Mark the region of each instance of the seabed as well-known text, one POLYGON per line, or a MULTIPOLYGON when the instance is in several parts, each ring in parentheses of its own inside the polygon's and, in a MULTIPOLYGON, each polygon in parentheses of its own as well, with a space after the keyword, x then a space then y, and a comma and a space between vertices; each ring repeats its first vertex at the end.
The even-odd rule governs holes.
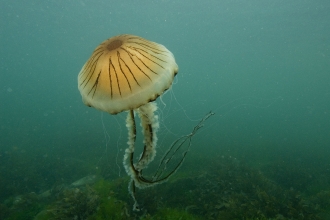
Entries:
MULTIPOLYGON (((28 173, 29 179, 24 183, 10 185, 15 177, 19 180, 19 176, 23 168, 33 161, 23 160, 12 152, 11 156, 7 158, 3 157, 1 172, 2 177, 11 177, 2 179, 1 188, 0 219, 33 219, 37 220, 50 219, 85 219, 90 220, 113 219, 139 219, 143 220, 152 219, 252 219, 330 219, 330 177, 315 166, 315 170, 306 170, 299 164, 295 164, 291 162, 275 161, 257 165, 248 164, 230 156, 215 156, 206 160, 203 156, 199 158, 189 154, 190 158, 168 182, 141 190, 137 190, 136 197, 141 205, 142 210, 138 212, 132 210, 133 202, 127 188, 129 177, 112 178, 106 172, 107 168, 101 169, 96 178, 91 181, 82 181, 75 184, 44 183, 44 189, 49 184, 49 189, 41 192, 35 192, 31 190, 33 184, 40 184, 40 173, 36 172, 28 173), (11 163, 12 170, 5 172, 4 167, 11 163), (22 189, 23 185, 31 189, 22 189)), ((80 167, 79 174, 90 172, 91 168, 87 166, 80 167)), ((57 170, 63 174, 70 171, 63 170, 57 170)), ((71 164, 70 170, 78 168, 71 164)), ((55 166, 60 164, 48 165, 55 166)))

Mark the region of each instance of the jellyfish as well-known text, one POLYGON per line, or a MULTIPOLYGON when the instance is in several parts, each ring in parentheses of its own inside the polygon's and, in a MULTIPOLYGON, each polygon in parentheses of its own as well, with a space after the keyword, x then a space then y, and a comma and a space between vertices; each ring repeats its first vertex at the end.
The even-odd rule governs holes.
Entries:
POLYGON ((131 35, 120 35, 108 39, 101 43, 94 51, 82 68, 78 76, 78 88, 82 97, 83 103, 88 106, 114 115, 124 111, 128 112, 126 120, 126 126, 128 130, 128 146, 124 154, 124 158, 123 162, 126 172, 130 177, 129 191, 134 201, 133 210, 140 210, 135 195, 135 191, 136 187, 141 188, 149 187, 166 181, 179 167, 183 160, 182 158, 177 166, 165 177, 161 177, 165 165, 170 161, 171 157, 169 152, 173 152, 187 140, 190 140, 194 132, 178 140, 175 144, 171 145, 165 157, 162 159, 154 178, 150 179, 143 176, 142 172, 154 159, 156 154, 157 136, 157 131, 159 128, 158 116, 156 115, 157 107, 155 100, 171 87, 174 78, 178 72, 178 66, 175 61, 174 55, 164 46, 137 36, 131 35), (133 159, 135 147, 136 133, 136 124, 135 119, 136 113, 140 119, 142 129, 144 149, 136 163, 133 159))

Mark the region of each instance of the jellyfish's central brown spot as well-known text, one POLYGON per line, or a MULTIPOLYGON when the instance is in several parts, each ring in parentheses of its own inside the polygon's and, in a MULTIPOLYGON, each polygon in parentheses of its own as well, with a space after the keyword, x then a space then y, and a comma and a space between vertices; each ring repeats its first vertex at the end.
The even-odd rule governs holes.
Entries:
POLYGON ((122 41, 120 40, 115 40, 113 41, 112 41, 107 45, 107 49, 110 51, 116 49, 122 45, 122 41))

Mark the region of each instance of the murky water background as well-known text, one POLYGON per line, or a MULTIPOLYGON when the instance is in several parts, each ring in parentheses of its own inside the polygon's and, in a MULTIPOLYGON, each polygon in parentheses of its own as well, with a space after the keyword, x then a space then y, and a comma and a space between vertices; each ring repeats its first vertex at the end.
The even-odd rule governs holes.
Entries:
MULTIPOLYGON (((177 138, 189 132, 210 109, 216 114, 205 124, 203 130, 193 138, 193 144, 181 172, 190 172, 217 169, 216 161, 231 157, 252 169, 262 172, 275 183, 286 189, 296 190, 303 194, 315 194, 330 191, 329 173, 330 137, 330 3, 326 1, 260 1, 109 1, 21 1, 1 1, 0 6, 0 25, 1 29, 0 52, 0 201, 3 207, 12 208, 9 198, 33 192, 41 193, 57 184, 69 184, 85 176, 97 173, 107 180, 125 177, 122 161, 126 140, 125 114, 109 115, 83 105, 77 87, 77 74, 96 46, 109 37, 124 33, 137 35, 162 44, 172 51, 179 66, 179 73, 171 90, 158 100, 161 125, 159 133, 159 156, 177 138), (298 177, 300 184, 295 183, 298 177)), ((151 191, 157 195, 157 186, 151 191)), ((322 210, 330 207, 325 205, 322 210)))

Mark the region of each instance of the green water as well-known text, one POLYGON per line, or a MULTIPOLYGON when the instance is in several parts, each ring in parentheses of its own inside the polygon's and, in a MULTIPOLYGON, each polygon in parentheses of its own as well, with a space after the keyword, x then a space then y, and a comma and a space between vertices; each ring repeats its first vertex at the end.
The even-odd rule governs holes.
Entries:
MULTIPOLYGON (((180 203, 184 204, 169 214, 193 215, 197 218, 205 216, 220 220, 218 213, 240 219, 244 217, 230 215, 231 206, 222 205, 224 201, 246 201, 237 194, 227 195, 225 188, 233 177, 221 171, 221 167, 228 167, 234 174, 238 192, 244 192, 247 198, 263 201, 264 194, 255 199, 256 182, 263 182, 264 189, 269 188, 268 180, 275 184, 274 190, 267 192, 272 196, 270 211, 264 213, 265 219, 282 217, 273 213, 281 213, 286 218, 302 218, 301 215, 277 210, 280 206, 276 199, 284 199, 278 194, 284 194, 291 198, 297 193, 312 211, 301 209, 306 218, 328 219, 329 203, 321 201, 329 196, 330 182, 330 2, 324 0, 308 1, 287 0, 217 1, 100 1, 46 1, 1 0, 0 8, 0 198, 2 218, 10 218, 16 209, 14 201, 17 196, 29 197, 33 207, 27 205, 31 217, 57 200, 46 201, 30 198, 32 192, 37 195, 55 186, 69 184, 87 175, 96 174, 110 182, 126 177, 122 164, 123 153, 126 147, 127 135, 125 124, 125 113, 109 115, 83 105, 77 86, 77 76, 81 68, 97 45, 107 38, 124 33, 137 35, 164 45, 174 54, 179 67, 179 72, 171 89, 158 100, 160 123, 158 153, 159 157, 173 141, 182 135, 188 134, 203 116, 211 110, 216 114, 205 123, 204 128, 195 136, 185 162, 176 177, 197 185, 179 188, 180 199, 160 199, 162 186, 170 192, 180 186, 173 182, 142 191, 163 203, 161 214, 180 203), (215 190, 220 197, 212 198, 212 191, 198 191, 197 187, 211 187, 206 184, 213 177, 217 170, 224 179, 215 190), (193 201, 202 195, 205 200, 209 199, 222 201, 210 208, 211 204, 193 201), (244 175, 251 172, 257 176, 242 183, 244 175), (232 167, 232 160, 223 161, 219 158, 233 158, 239 165, 232 167), (189 197, 189 189, 196 194, 189 197), (305 213, 314 213, 308 218, 305 213), (241 188, 243 183, 249 187, 241 188)), ((131 212, 131 200, 128 194, 125 181, 125 190, 116 198, 128 205, 127 209, 131 212)), ((157 216, 156 208, 145 202, 144 206, 149 208, 145 218, 157 216)), ((261 218, 256 209, 251 213, 246 213, 246 219, 261 218)), ((140 131, 137 140, 141 149, 142 143, 140 131)), ((139 194, 141 200, 148 201, 152 199, 139 194)), ((100 208, 105 199, 100 197, 100 208)))

